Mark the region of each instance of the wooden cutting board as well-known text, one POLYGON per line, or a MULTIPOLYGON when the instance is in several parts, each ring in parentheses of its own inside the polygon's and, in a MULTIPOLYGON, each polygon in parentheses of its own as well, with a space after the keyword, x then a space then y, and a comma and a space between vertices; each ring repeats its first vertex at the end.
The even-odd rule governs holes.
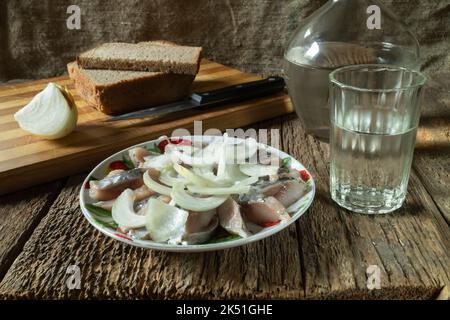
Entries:
MULTIPOLYGON (((170 135, 175 129, 184 128, 193 133, 193 124, 195 120, 202 121, 203 132, 211 127, 222 130, 247 126, 253 123, 292 112, 293 108, 287 95, 283 93, 263 98, 202 111, 192 110, 169 116, 117 122, 103 122, 108 117, 87 104, 76 93, 72 82, 67 76, 47 79, 11 85, 0 86, 0 194, 16 191, 20 189, 77 173, 86 172, 93 168, 96 164, 108 156, 124 148, 164 135, 170 135), (48 82, 54 82, 67 87, 73 93, 79 112, 78 128, 67 137, 57 140, 46 140, 29 134, 21 129, 13 118, 13 114, 25 105, 40 91, 44 89, 48 82)), ((193 86, 194 91, 207 91, 241 83, 260 79, 259 77, 203 59, 200 70, 193 86)))

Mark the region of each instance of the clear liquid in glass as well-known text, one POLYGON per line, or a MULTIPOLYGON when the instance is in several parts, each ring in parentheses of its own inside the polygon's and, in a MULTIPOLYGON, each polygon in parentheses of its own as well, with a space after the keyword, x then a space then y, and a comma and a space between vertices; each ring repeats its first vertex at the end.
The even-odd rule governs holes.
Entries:
POLYGON ((331 166, 331 192, 333 200, 343 207, 355 212, 367 214, 380 214, 392 212, 402 206, 406 194, 415 143, 417 128, 412 129, 405 127, 403 117, 398 116, 392 111, 371 113, 366 111, 351 114, 347 114, 340 123, 332 123, 332 131, 330 145, 332 149, 331 166), (374 128, 367 128, 365 124, 374 123, 365 117, 378 117, 385 127, 380 130, 373 130, 374 128))

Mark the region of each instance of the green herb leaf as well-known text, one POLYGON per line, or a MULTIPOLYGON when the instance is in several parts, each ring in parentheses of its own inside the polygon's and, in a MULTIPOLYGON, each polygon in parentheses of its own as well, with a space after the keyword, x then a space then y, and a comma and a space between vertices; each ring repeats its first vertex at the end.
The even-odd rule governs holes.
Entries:
POLYGON ((238 235, 232 235, 224 237, 218 239, 214 239, 204 243, 205 244, 211 244, 227 242, 235 240, 241 239, 242 237, 238 235))
POLYGON ((282 167, 289 168, 290 168, 292 163, 292 158, 290 157, 286 157, 288 158, 284 158, 282 161, 282 167))
POLYGON ((97 219, 94 219, 97 224, 104 227, 110 228, 115 230, 116 229, 119 227, 117 223, 113 221, 109 222, 102 221, 97 219))
POLYGON ((311 187, 311 180, 311 179, 307 181, 309 182, 306 182, 306 185, 308 189, 311 187))
POLYGON ((122 159, 122 160, 129 170, 131 170, 135 168, 135 167, 129 156, 127 154, 123 154, 122 159))
POLYGON ((161 154, 161 150, 159 148, 156 144, 152 144, 154 145, 144 147, 149 151, 153 153, 161 154))
POLYGON ((100 207, 96 206, 92 204, 85 204, 86 208, 94 214, 103 217, 111 217, 111 212, 107 210, 100 207))

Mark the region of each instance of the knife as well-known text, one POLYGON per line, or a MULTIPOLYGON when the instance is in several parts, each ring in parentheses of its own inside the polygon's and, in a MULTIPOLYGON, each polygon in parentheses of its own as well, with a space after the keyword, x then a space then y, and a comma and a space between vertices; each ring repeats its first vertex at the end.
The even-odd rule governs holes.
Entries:
POLYGON ((114 121, 136 119, 144 118, 152 116, 163 115, 195 108, 202 108, 223 105, 271 95, 283 91, 285 86, 284 78, 273 76, 265 79, 256 81, 239 84, 212 91, 199 93, 195 92, 191 94, 189 99, 187 100, 149 108, 108 118, 104 121, 114 121))

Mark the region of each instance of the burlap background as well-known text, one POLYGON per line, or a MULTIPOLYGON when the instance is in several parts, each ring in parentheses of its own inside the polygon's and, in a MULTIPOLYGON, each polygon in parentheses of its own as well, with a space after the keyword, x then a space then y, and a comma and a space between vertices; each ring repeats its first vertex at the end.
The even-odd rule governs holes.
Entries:
MULTIPOLYGON (((326 0, 142 0, 0 0, 0 81, 18 78, 38 78, 59 75, 65 71, 65 64, 74 58, 77 53, 104 41, 127 41, 131 42, 153 39, 165 39, 193 45, 204 46, 207 57, 222 63, 235 66, 247 71, 262 73, 272 73, 280 67, 280 62, 287 40, 299 22, 323 4, 326 0), (72 4, 80 5, 82 12, 81 30, 68 30, 66 26, 67 7, 72 4)), ((425 70, 429 72, 448 70, 450 65, 450 0, 385 0, 384 2, 409 24, 412 31, 417 35, 422 47, 423 54, 426 59, 425 70)))

